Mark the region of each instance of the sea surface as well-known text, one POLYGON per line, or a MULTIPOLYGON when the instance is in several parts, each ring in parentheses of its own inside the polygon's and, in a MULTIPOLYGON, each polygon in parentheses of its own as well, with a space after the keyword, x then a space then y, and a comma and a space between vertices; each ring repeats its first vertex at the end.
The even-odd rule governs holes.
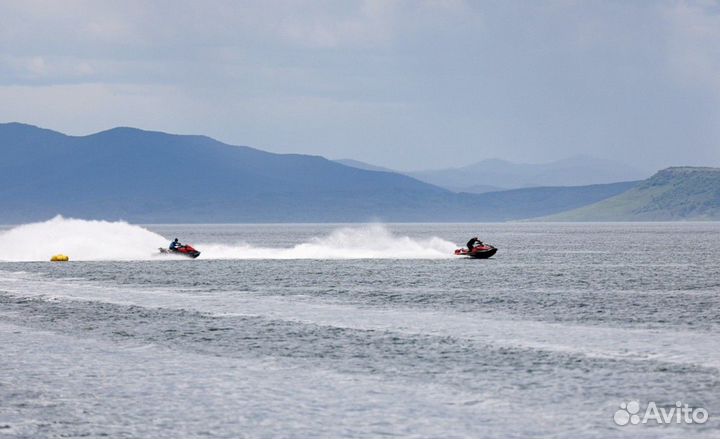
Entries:
POLYGON ((720 223, 544 224, 539 223, 339 225, 136 225, 57 218, 43 223, 0 230, 0 437, 250 437, 254 438, 365 437, 531 437, 576 438, 637 437, 660 438, 720 437, 720 223), (641 417, 650 403, 668 410, 679 404, 704 409, 710 416, 705 423, 615 424, 617 410, 630 401, 639 401, 641 417), (476 235, 500 249, 489 261, 454 258, 451 251, 476 235), (203 252, 197 260, 156 255, 174 236, 203 252), (48 263, 53 253, 68 253, 70 263, 48 263))

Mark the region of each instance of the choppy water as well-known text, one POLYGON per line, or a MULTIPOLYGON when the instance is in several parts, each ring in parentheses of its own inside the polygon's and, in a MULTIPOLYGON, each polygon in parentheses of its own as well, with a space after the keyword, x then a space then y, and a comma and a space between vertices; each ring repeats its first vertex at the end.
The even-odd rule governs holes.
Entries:
POLYGON ((34 228, 0 232, 0 244, 8 250, 0 263, 0 437, 100 436, 127 437, 527 437, 719 437, 720 424, 720 224, 533 224, 344 226, 322 225, 250 225, 150 226, 145 230, 122 224, 75 223, 60 218, 34 228), (671 408, 678 401, 708 410, 711 419, 703 425, 615 425, 612 419, 621 402, 635 399, 671 408), (476 233, 501 249, 494 259, 482 261, 450 258, 452 247, 476 233), (152 257, 157 242, 177 236, 204 251, 199 260, 152 257), (62 246, 74 260, 69 263, 31 262, 62 246), (102 243, 115 242, 116 251, 104 251, 102 243), (22 247, 39 240, 34 251, 22 247))

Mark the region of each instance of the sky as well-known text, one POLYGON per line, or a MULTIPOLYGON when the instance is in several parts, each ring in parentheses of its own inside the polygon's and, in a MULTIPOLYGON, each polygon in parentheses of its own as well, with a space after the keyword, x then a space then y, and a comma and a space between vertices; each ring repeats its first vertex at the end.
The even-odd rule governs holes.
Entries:
POLYGON ((492 157, 531 164, 584 155, 615 160, 644 170, 674 165, 720 166, 720 3, 713 1, 463 1, 395 0, 339 1, 63 1, 3 0, 0 4, 0 121, 21 121, 79 136, 119 126, 210 136, 227 143, 252 146, 272 152, 317 154, 332 158, 351 158, 401 170, 416 170, 460 166, 492 157))

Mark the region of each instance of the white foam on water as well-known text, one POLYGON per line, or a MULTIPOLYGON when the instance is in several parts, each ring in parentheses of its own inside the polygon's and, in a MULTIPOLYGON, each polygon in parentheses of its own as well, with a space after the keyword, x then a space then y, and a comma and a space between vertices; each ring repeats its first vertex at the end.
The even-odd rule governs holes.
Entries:
POLYGON ((105 260, 138 260, 151 258, 158 248, 168 246, 168 240, 162 236, 139 226, 120 221, 115 222, 73 219, 57 216, 49 221, 21 225, 0 233, 0 260, 9 261, 46 261, 56 254, 67 254, 72 261, 105 260))
POLYGON ((437 237, 431 237, 419 240, 404 236, 393 235, 387 228, 379 224, 361 226, 345 227, 335 230, 326 236, 313 238, 308 242, 284 248, 258 247, 246 244, 229 245, 208 243, 197 245, 198 250, 202 251, 202 257, 210 259, 439 259, 452 257, 455 244, 437 237))
MULTIPOLYGON (((117 222, 71 219, 58 216, 48 221, 21 225, 0 233, 0 261, 46 261, 56 254, 68 255, 71 261, 126 260, 144 260, 158 258, 158 247, 167 247, 169 239, 140 226, 121 221, 117 222)), ((325 236, 315 237, 306 242, 283 248, 259 247, 243 243, 229 245, 209 242, 192 244, 201 254, 201 259, 436 259, 453 257, 454 243, 435 237, 420 239, 394 235, 382 224, 369 225, 340 228, 325 236)))
POLYGON ((68 281, 8 273, 0 279, 0 291, 20 297, 37 297, 141 306, 149 308, 193 310, 218 316, 251 316, 309 324, 359 330, 389 331, 407 334, 418 334, 476 340, 492 345, 583 355, 588 357, 640 361, 660 361, 720 369, 720 340, 712 333, 670 329, 625 328, 515 319, 510 316, 472 312, 456 312, 448 310, 420 310, 408 308, 371 308, 345 304, 321 303, 306 299, 260 295, 244 291, 227 292, 221 296, 211 295, 199 295, 192 291, 180 291, 158 288, 141 290, 132 288, 109 286, 90 281, 68 281))

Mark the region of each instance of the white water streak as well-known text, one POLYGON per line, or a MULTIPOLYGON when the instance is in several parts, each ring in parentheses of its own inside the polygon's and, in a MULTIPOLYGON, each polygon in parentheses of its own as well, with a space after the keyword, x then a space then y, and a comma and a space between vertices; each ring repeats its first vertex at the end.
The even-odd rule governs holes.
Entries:
MULTIPOLYGON (((67 254, 72 261, 143 260, 159 258, 158 248, 168 246, 169 239, 142 227, 123 222, 96 221, 65 218, 58 216, 48 221, 21 225, 0 233, 1 261, 48 261, 53 254, 67 254)), ((281 248, 259 247, 244 243, 226 244, 212 242, 193 244, 201 253, 201 259, 435 259, 452 257, 454 244, 436 237, 420 239, 394 235, 381 225, 375 224, 340 228, 325 236, 315 237, 306 242, 281 248)))

